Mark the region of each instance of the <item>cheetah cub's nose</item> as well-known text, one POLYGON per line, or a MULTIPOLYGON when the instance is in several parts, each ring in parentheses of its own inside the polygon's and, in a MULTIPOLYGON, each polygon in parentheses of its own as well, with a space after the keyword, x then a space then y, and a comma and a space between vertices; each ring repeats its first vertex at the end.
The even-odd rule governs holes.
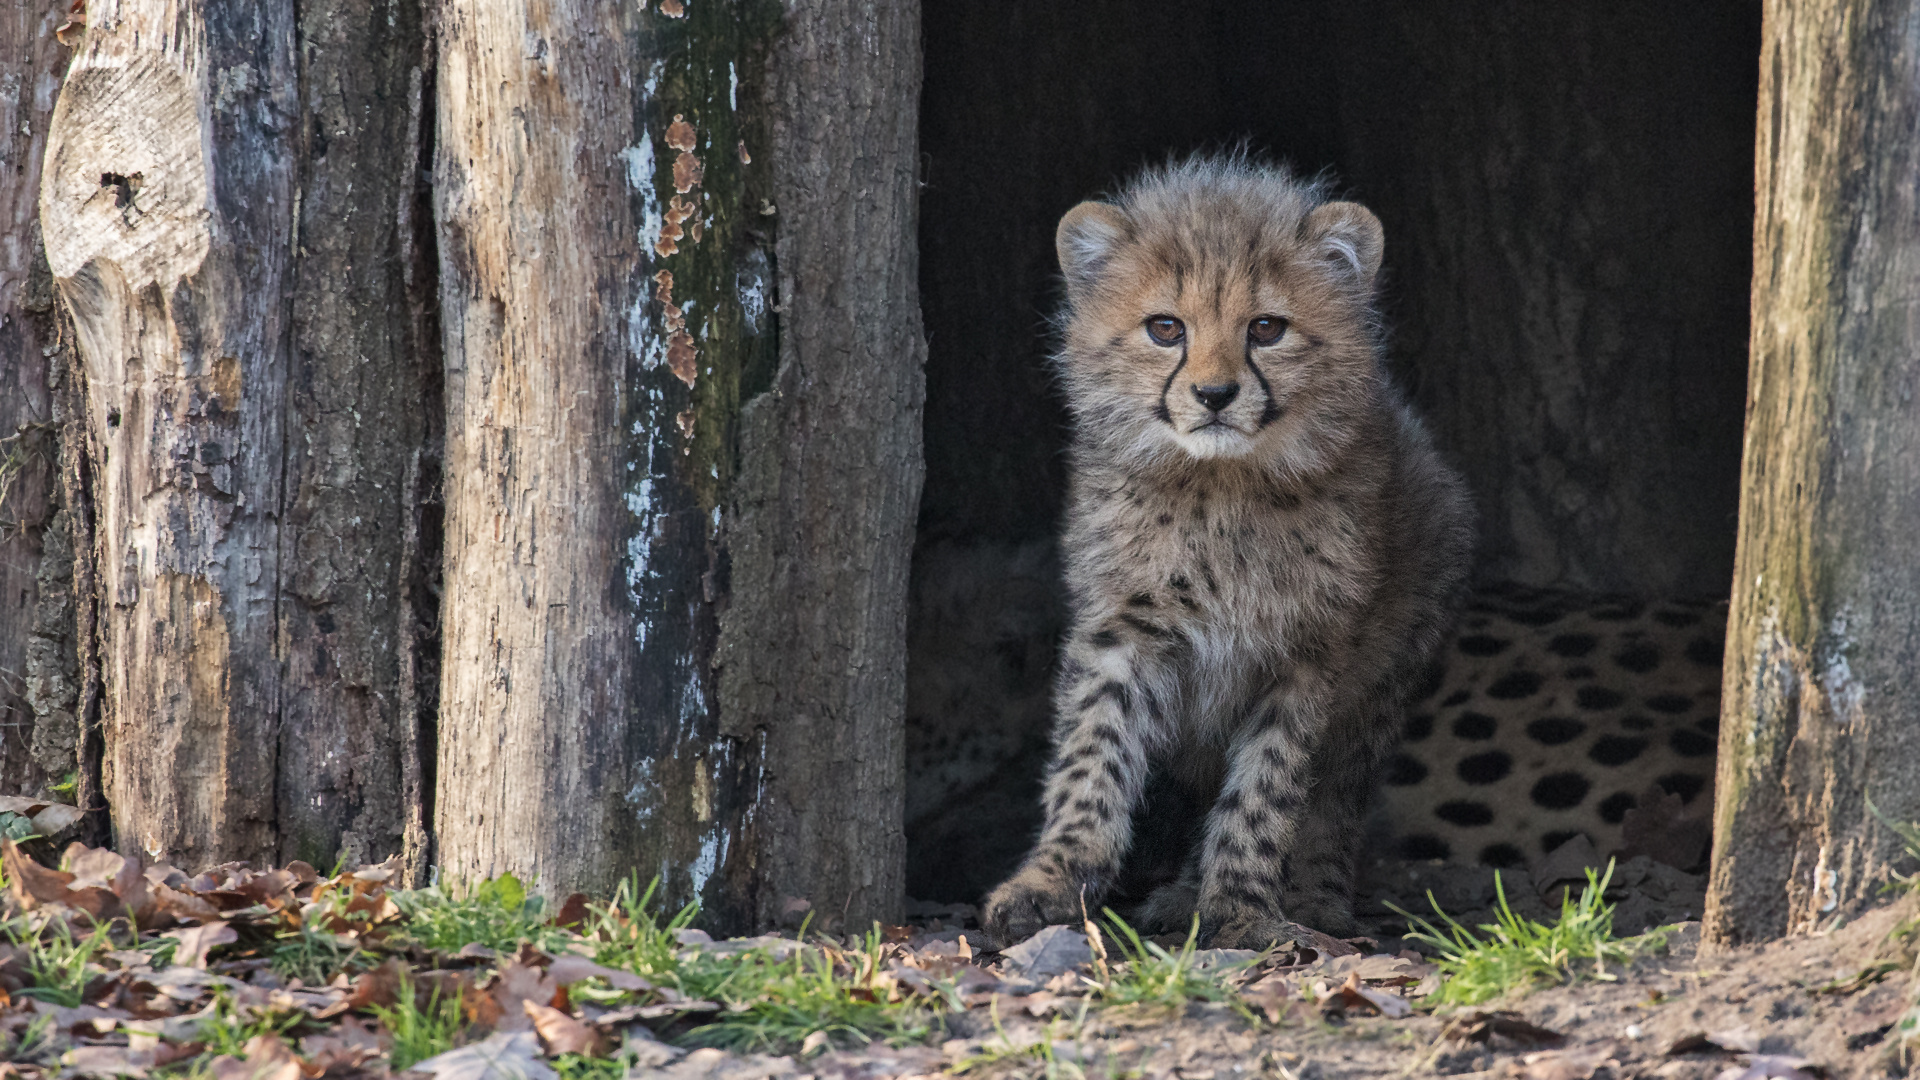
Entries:
POLYGON ((1236 398, 1240 390, 1240 386, 1236 383, 1219 385, 1195 385, 1192 390, 1196 398, 1211 411, 1220 412, 1229 406, 1236 398))

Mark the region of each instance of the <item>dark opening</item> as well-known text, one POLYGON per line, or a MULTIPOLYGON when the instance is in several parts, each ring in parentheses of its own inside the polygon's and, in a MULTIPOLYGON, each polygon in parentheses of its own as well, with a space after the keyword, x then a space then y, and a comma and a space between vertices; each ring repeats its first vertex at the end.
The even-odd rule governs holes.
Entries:
POLYGON ((915 563, 909 706, 908 894, 922 899, 973 900, 1010 870, 1032 836, 1049 719, 1048 678, 1062 615, 1052 546, 1064 483, 1065 414, 1047 373, 1047 319, 1056 301, 1052 230, 1060 214, 1147 163, 1242 141, 1309 174, 1329 169, 1341 193, 1373 207, 1387 229, 1384 289, 1393 370, 1474 490, 1481 516, 1476 581, 1661 599, 1725 595, 1731 575, 1745 386, 1759 5, 1750 2, 1541 5, 1509 0, 1417 5, 1355 0, 1289 3, 1068 0, 1026 6, 924 0, 922 285, 927 338, 926 477, 915 563))

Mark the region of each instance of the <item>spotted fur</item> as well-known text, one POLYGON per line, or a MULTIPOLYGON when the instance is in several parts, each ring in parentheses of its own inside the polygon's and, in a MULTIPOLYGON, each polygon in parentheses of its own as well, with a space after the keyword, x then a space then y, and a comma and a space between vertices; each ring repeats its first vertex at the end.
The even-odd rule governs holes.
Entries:
POLYGON ((1056 722, 1039 839, 1018 871, 989 895, 983 915, 988 933, 1005 943, 1100 903, 1121 871, 1150 774, 1167 776, 1210 808, 1184 882, 1167 887, 1148 907, 1162 917, 1197 910, 1214 945, 1260 947, 1298 932, 1290 920, 1335 933, 1352 927, 1349 893, 1367 805, 1464 579, 1470 539, 1464 489, 1384 375, 1372 298, 1383 242, 1375 216, 1276 169, 1233 158, 1199 158, 1143 174, 1112 203, 1083 203, 1063 217, 1055 239, 1068 288, 1058 365, 1075 422, 1063 556, 1071 612, 1055 689, 1056 722))
POLYGON ((1584 836, 1598 853, 1645 853, 1688 870, 1705 861, 1711 811, 1726 601, 1652 602, 1511 587, 1477 593, 1442 656, 1443 671, 1434 689, 1410 711, 1404 743, 1385 770, 1380 821, 1393 851, 1406 859, 1451 859, 1506 867, 1531 862, 1576 836, 1584 836), (1680 810, 1636 830, 1650 792, 1677 802, 1680 810))

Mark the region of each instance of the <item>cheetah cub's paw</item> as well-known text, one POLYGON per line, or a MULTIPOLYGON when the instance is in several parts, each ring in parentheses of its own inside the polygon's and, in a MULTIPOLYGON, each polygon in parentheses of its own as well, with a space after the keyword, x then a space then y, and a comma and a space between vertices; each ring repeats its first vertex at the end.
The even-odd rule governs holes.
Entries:
POLYGON ((1080 889, 1068 876, 1049 866, 1028 864, 989 894, 982 913, 982 927, 997 946, 1004 948, 1023 940, 1049 925, 1077 923, 1082 917, 1080 889))
POLYGON ((1206 944, 1208 948, 1262 950, 1287 942, 1310 944, 1314 934, 1312 930, 1277 916, 1242 915, 1227 919, 1216 928, 1206 944))
POLYGON ((1283 897, 1283 906, 1288 917, 1298 924, 1338 938, 1345 938, 1360 933, 1361 927, 1354 917, 1351 901, 1345 898, 1333 899, 1312 895, 1303 897, 1283 897))
POLYGON ((1240 913, 1228 917, 1219 924, 1205 944, 1210 948, 1262 950, 1289 942, 1310 947, 1324 956, 1355 955, 1359 950, 1351 943, 1315 928, 1279 916, 1253 913, 1240 913))

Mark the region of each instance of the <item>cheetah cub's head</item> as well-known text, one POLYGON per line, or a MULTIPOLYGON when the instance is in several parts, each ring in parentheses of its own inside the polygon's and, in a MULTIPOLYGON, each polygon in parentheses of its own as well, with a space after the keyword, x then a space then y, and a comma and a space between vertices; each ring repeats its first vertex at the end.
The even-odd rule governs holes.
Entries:
POLYGON ((1311 472, 1346 442, 1381 377, 1374 342, 1373 288, 1384 245, 1378 218, 1359 204, 1326 200, 1319 188, 1281 169, 1232 157, 1198 157, 1144 173, 1110 202, 1084 202, 1060 221, 1055 242, 1068 289, 1060 361, 1082 441, 1140 465, 1178 455, 1204 459, 1250 458, 1290 472, 1311 472))

